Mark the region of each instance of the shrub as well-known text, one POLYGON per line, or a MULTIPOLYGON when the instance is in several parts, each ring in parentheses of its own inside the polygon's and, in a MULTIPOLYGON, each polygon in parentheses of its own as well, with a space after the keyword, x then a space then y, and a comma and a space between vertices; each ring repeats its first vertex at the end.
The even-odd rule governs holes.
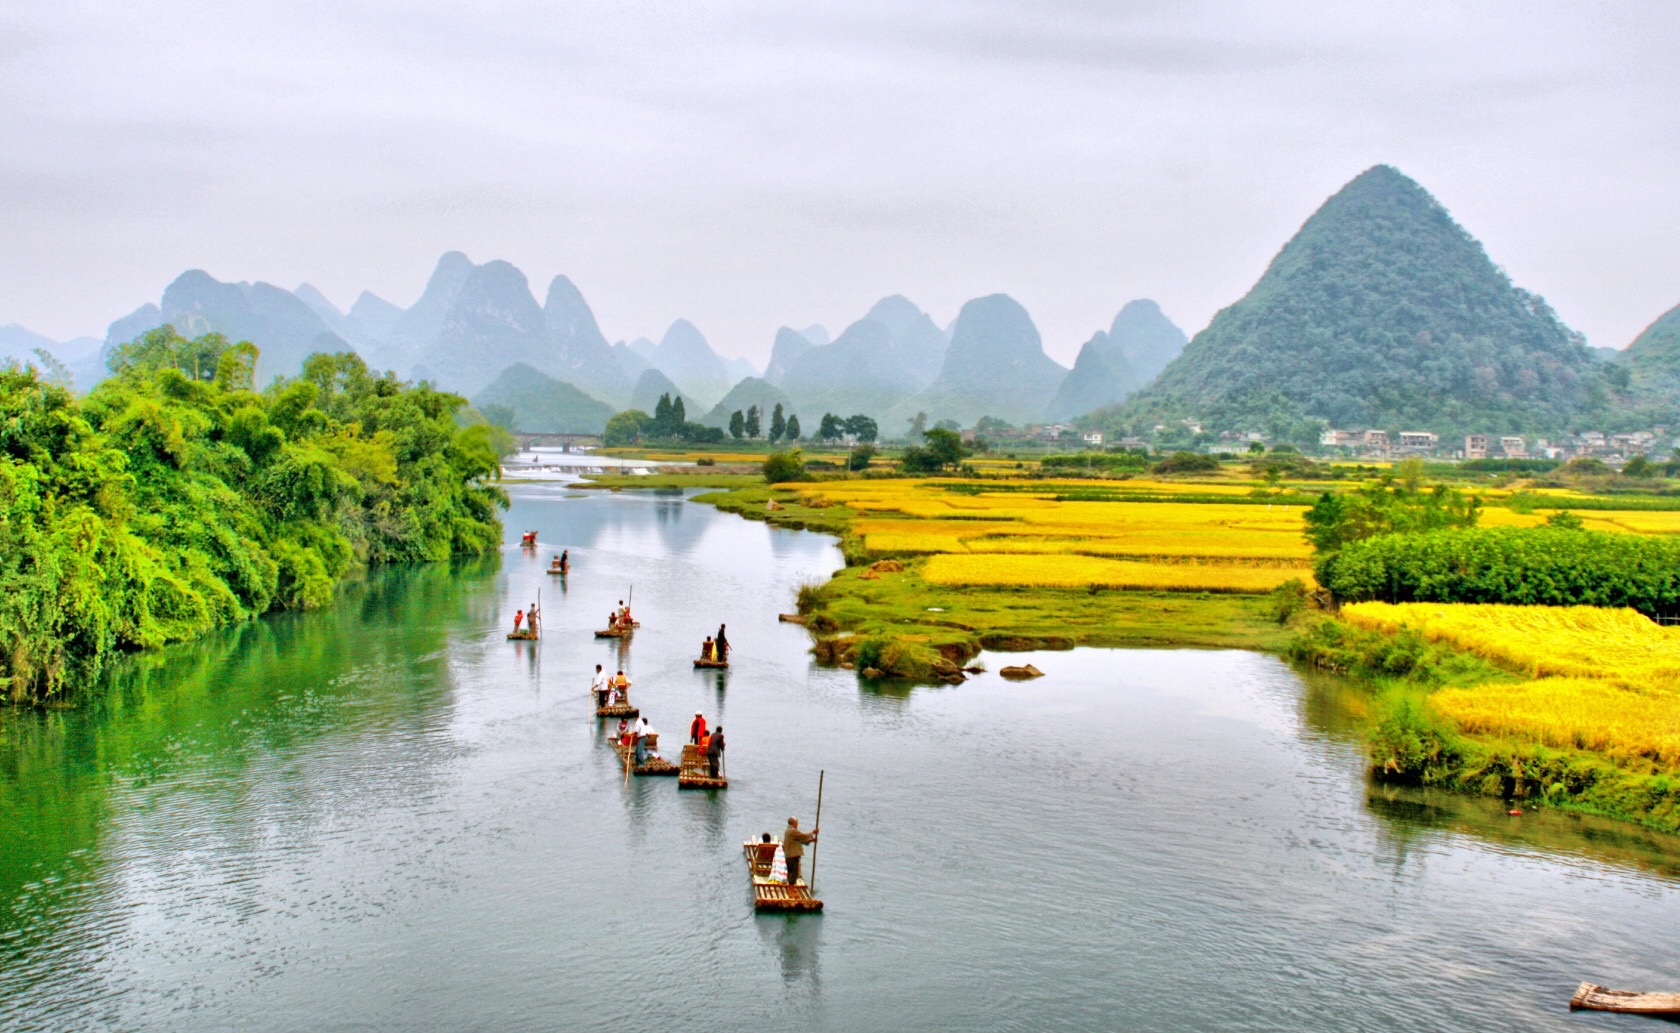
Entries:
POLYGON ((762 470, 766 481, 773 484, 807 479, 803 457, 800 449, 794 449, 772 453, 763 464, 762 470))

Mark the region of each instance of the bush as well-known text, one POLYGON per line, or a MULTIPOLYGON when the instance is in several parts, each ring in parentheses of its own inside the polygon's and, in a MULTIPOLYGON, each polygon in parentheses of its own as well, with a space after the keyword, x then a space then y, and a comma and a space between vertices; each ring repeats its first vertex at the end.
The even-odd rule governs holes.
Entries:
POLYGON ((1183 451, 1174 453, 1155 465, 1154 470, 1158 473, 1177 473, 1208 472, 1218 470, 1220 466, 1219 460, 1212 455, 1183 451))
POLYGON ((807 479, 802 451, 798 448, 772 453, 763 464, 762 470, 766 481, 773 484, 807 479))
POLYGON ((1630 607, 1652 616, 1680 608, 1680 541, 1672 538, 1595 532, 1555 526, 1528 528, 1480 528, 1383 535, 1352 543, 1317 562, 1314 574, 1339 600, 1368 600, 1630 607))

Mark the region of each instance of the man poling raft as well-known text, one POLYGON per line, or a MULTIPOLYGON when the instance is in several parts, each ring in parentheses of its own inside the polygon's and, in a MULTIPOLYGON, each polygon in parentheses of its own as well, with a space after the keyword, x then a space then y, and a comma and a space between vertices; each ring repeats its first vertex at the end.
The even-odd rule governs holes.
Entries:
POLYGON ((693 666, 697 668, 728 668, 728 662, 724 655, 718 648, 717 640, 709 636, 703 642, 699 657, 695 660, 693 666))
POLYGON ((536 640, 539 636, 539 611, 535 603, 530 605, 529 612, 525 610, 517 610, 514 618, 513 631, 506 636, 510 640, 536 640))
POLYGON ((561 554, 554 556, 547 573, 561 575, 563 576, 569 573, 569 550, 564 550, 561 554))
POLYGON ((681 756, 679 788, 727 788, 728 783, 721 770, 725 745, 722 725, 708 730, 703 714, 697 712, 690 726, 690 742, 684 745, 681 756))
MULTIPOLYGON (((759 841, 748 840, 743 846, 754 896, 755 911, 820 911, 824 906, 822 900, 814 896, 811 885, 799 875, 805 845, 812 846, 811 880, 815 873, 815 848, 819 830, 815 825, 808 834, 799 830, 797 817, 790 817, 781 841, 777 842, 766 832, 759 841)), ((824 773, 820 773, 816 820, 819 825, 824 773)))

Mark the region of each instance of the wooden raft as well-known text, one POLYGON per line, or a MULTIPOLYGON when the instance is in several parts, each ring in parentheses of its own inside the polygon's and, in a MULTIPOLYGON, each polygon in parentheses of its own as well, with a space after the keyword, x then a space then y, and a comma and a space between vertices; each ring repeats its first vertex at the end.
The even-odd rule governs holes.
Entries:
POLYGON ((547 572, 552 575, 566 576, 569 572, 569 567, 555 567, 551 566, 547 572))
POLYGON ((595 707, 595 713, 598 718, 623 718, 634 719, 640 716, 639 709, 629 704, 626 697, 620 703, 595 707))
POLYGON ((695 668, 712 668, 727 669, 729 665, 728 660, 713 660, 698 658, 692 661, 695 668))
POLYGON ((710 769, 705 756, 695 743, 687 743, 682 748, 680 773, 678 783, 680 788, 728 788, 727 778, 714 778, 710 776, 710 769))
POLYGON ((812 896, 803 878, 791 885, 770 882, 769 877, 776 844, 749 840, 743 846, 754 894, 754 905, 756 911, 822 911, 824 902, 812 896))
MULTIPOLYGON (((661 776, 678 775, 679 769, 677 765, 661 757, 650 756, 643 764, 632 766, 632 773, 639 776, 661 776)), ((615 737, 611 741, 612 747, 619 757, 622 764, 633 754, 633 747, 625 745, 615 737)), ((657 746, 657 735, 646 738, 650 750, 657 746)))
POLYGON ((640 621, 635 621, 627 628, 616 626, 594 632, 595 638, 621 638, 630 636, 635 629, 641 626, 640 621))
POLYGON ((538 634, 526 629, 509 633, 507 639, 512 640, 533 641, 538 639, 538 634))
POLYGON ((1680 1018, 1680 993, 1647 993, 1606 988, 1589 982, 1582 982, 1569 1002, 1571 1010, 1595 1010, 1680 1018))

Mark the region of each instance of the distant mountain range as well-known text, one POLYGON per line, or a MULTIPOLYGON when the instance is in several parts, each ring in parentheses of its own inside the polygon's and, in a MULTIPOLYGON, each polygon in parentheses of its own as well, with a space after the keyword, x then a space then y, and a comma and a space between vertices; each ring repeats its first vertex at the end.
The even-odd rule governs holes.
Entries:
POLYGON ((463 393, 483 407, 506 407, 522 429, 598 430, 612 412, 629 407, 652 411, 661 395, 681 397, 689 420, 725 427, 733 411, 779 405, 813 431, 825 412, 872 415, 891 438, 919 416, 971 426, 985 415, 1017 424, 1073 420, 1120 435, 1178 424, 1307 440, 1318 426, 1431 430, 1438 433, 1559 431, 1582 421, 1598 426, 1680 424, 1680 306, 1659 318, 1624 352, 1589 348, 1538 297, 1515 286, 1425 189, 1388 165, 1356 177, 1322 205, 1280 251, 1251 290, 1190 340, 1151 300, 1131 300, 1083 345, 1071 371, 1049 358, 1027 310, 1004 293, 975 298, 944 329, 907 297, 888 295, 831 338, 823 325, 779 328, 762 375, 746 360, 721 358, 693 322, 678 318, 659 337, 609 343, 577 285, 557 275, 539 306, 523 273, 504 261, 476 264, 458 251, 442 255, 418 300, 405 310, 365 291, 343 312, 307 282, 290 291, 264 283, 224 283, 197 269, 183 274, 152 303, 112 323, 105 341, 52 342, 17 326, 0 327, 0 360, 32 361, 37 348, 56 356, 84 390, 101 375, 106 350, 167 322, 188 336, 213 331, 260 346, 259 380, 295 373, 311 351, 355 349, 373 367, 463 393))

